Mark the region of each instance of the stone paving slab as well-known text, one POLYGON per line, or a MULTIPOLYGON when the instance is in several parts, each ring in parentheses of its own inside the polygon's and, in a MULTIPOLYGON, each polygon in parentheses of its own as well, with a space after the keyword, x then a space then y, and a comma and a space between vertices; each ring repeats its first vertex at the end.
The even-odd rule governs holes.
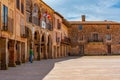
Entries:
POLYGON ((5 70, 0 70, 0 80, 120 80, 120 56, 86 56, 84 57, 69 57, 58 59, 50 60, 52 59, 38 61, 34 61, 34 63, 26 63, 19 66, 13 68, 9 68, 9 70, 3 71, 5 70))

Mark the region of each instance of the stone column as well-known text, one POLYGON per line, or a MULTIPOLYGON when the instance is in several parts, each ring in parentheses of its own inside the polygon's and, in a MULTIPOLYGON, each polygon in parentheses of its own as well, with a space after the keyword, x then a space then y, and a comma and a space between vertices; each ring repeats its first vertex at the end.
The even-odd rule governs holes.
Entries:
POLYGON ((64 51, 63 53, 64 49, 62 44, 62 52, 61 50, 62 54, 62 57, 64 57, 64 51))
POLYGON ((64 46, 64 55, 65 57, 66 49, 65 44, 64 46))
POLYGON ((41 49, 41 44, 40 46, 41 42, 39 42, 38 47, 38 53, 37 60, 40 61, 40 57, 41 49))
POLYGON ((57 54, 57 46, 55 46, 55 55, 54 53, 56 59, 58 57, 57 54))
POLYGON ((51 43, 51 55, 52 59, 54 59, 54 55, 53 46, 51 43))
POLYGON ((45 42, 45 59, 48 59, 48 55, 47 48, 47 44, 45 42))
POLYGON ((2 39, 4 38, 0 39, 0 48, 1 60, 1 70, 7 70, 8 68, 7 55, 7 46, 8 48, 7 43, 7 39, 2 39))

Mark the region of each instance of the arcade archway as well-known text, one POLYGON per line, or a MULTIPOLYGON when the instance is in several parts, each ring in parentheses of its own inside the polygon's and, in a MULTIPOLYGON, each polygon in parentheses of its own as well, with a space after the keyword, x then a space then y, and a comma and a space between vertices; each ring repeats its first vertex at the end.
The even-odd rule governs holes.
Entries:
POLYGON ((34 34, 34 49, 33 47, 34 51, 34 59, 36 60, 40 60, 40 35, 38 31, 37 30, 34 34))
POLYGON ((27 27, 26 26, 27 38, 27 60, 29 60, 29 52, 32 47, 33 49, 32 45, 33 47, 33 43, 32 36, 33 38, 32 34, 32 31, 27 27))
POLYGON ((47 55, 46 50, 47 49, 46 42, 46 35, 44 33, 41 37, 41 59, 47 59, 47 55))

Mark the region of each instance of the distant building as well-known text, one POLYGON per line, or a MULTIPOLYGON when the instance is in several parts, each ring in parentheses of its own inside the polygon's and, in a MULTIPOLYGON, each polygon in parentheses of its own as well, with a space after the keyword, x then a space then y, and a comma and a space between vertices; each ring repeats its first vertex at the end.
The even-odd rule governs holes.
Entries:
POLYGON ((120 23, 111 21, 106 21, 108 20, 102 21, 86 21, 85 19, 85 15, 82 16, 82 21, 70 21, 71 26, 72 26, 70 30, 71 46, 72 47, 71 52, 74 55, 107 55, 116 54, 120 54, 120 34, 119 36, 120 32, 120 23))

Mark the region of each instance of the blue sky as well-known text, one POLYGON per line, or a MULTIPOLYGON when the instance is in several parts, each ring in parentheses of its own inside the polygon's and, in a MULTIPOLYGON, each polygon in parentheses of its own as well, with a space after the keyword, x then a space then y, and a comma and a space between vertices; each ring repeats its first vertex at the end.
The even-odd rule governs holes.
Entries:
POLYGON ((115 21, 120 22, 120 0, 42 0, 50 6, 56 11, 63 15, 67 20, 72 20, 79 21, 77 20, 81 21, 81 15, 86 15, 86 20, 89 21, 102 21, 100 20, 104 21, 103 20, 115 21))

